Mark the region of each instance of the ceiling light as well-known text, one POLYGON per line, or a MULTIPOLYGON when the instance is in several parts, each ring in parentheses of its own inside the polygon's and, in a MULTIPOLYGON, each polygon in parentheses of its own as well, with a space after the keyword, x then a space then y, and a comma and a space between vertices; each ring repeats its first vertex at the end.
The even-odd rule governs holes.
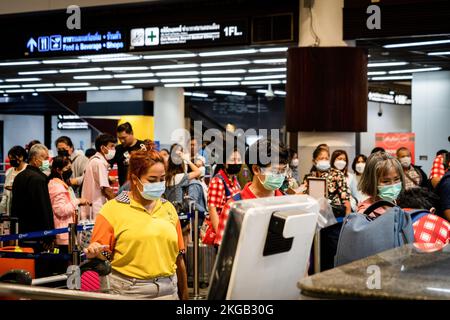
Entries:
POLYGON ((140 60, 141 58, 141 56, 132 56, 128 57, 123 57, 111 58, 95 59, 91 59, 91 62, 101 63, 102 62, 108 62, 125 61, 129 61, 140 60))
POLYGON ((142 57, 145 59, 150 59, 154 60, 161 59, 171 59, 184 58, 188 58, 195 57, 198 55, 193 53, 189 53, 187 54, 171 54, 153 55, 146 55, 142 57))
POLYGON ((213 92, 217 94, 228 95, 245 96, 248 94, 246 92, 232 91, 220 90, 216 90, 213 92))
POLYGON ((187 87, 194 87, 197 85, 194 83, 177 83, 175 84, 164 84, 164 87, 176 87, 180 88, 187 87))
POLYGON ((394 74, 409 73, 426 72, 433 71, 437 71, 443 69, 440 67, 433 67, 431 68, 423 68, 413 69, 397 70, 389 71, 389 74, 394 74))
POLYGON ((77 80, 81 80, 98 79, 111 79, 113 78, 112 75, 88 75, 86 76, 74 76, 73 78, 77 80))
POLYGON ((253 60, 253 63, 258 64, 281 64, 286 63, 287 59, 285 58, 281 58, 279 59, 263 59, 253 60))
POLYGON ((32 92, 32 96, 38 96, 38 93, 34 92, 33 94, 32 92))
POLYGON ((98 72, 102 71, 102 68, 96 67, 92 68, 83 68, 65 69, 60 69, 59 72, 62 73, 73 73, 90 72, 98 72))
POLYGON ((199 66, 200 65, 194 63, 192 64, 181 64, 163 65, 153 66, 149 67, 153 70, 168 69, 179 69, 190 68, 194 68, 199 66))
POLYGON ((246 61, 235 61, 221 62, 207 63, 203 63, 199 66, 204 67, 219 67, 224 66, 241 65, 245 65, 250 64, 250 61, 244 60, 246 61))
POLYGON ((218 94, 222 94, 227 95, 231 94, 231 91, 221 90, 215 90, 214 93, 218 94))
POLYGON ((55 85, 52 83, 42 83, 40 84, 26 84, 22 85, 22 88, 31 88, 48 87, 52 87, 55 85))
POLYGON ((206 81, 204 82, 213 81, 240 81, 243 79, 240 77, 210 77, 208 78, 202 78, 201 81, 206 81))
POLYGON ((450 43, 450 39, 446 39, 448 40, 435 40, 431 41, 415 42, 405 43, 391 44, 385 45, 382 47, 387 48, 399 48, 408 47, 423 46, 436 45, 450 43))
POLYGON ((156 75, 161 77, 168 76, 186 76, 197 75, 200 73, 197 71, 179 71, 175 72, 162 72, 156 73, 156 75))
POLYGON ((375 71, 371 72, 368 72, 367 74, 368 76, 383 75, 387 74, 387 72, 385 71, 375 71))
POLYGON ((247 94, 246 92, 232 91, 231 94, 237 96, 246 96, 247 94))
POLYGON ((250 54, 255 53, 258 51, 255 49, 245 49, 243 50, 234 50, 222 51, 204 52, 199 54, 199 56, 203 57, 218 56, 233 55, 250 54))
POLYGON ((66 91, 66 88, 43 88, 39 89, 36 89, 37 92, 51 92, 66 91))
POLYGON ((138 78, 149 77, 153 77, 154 75, 154 73, 129 73, 127 74, 116 74, 112 76, 115 78, 138 78))
POLYGON ((268 90, 263 89, 259 89, 255 91, 258 93, 263 93, 264 94, 268 92, 268 90))
POLYGON ((450 55, 450 51, 442 51, 440 52, 429 52, 428 55, 433 56, 446 55, 450 55))
POLYGON ((385 77, 374 77, 370 79, 374 81, 392 80, 411 80, 412 78, 412 76, 387 76, 385 77))
POLYGON ((0 85, 0 89, 5 89, 16 88, 20 88, 20 85, 0 85))
POLYGON ((72 87, 74 88, 69 88, 66 90, 71 91, 90 91, 99 90, 99 88, 97 87, 72 87))
POLYGON ((278 95, 286 95, 286 91, 276 90, 273 92, 278 95))
POLYGON ((202 93, 196 93, 188 92, 184 92, 184 95, 187 96, 192 96, 196 97, 207 98, 208 96, 208 94, 202 93))
POLYGON ((219 70, 201 71, 202 76, 203 75, 208 75, 225 74, 235 74, 244 73, 248 72, 244 69, 230 69, 228 70, 219 70))
POLYGON ((88 86, 91 84, 87 82, 73 82, 71 83, 56 83, 54 84, 58 87, 70 87, 68 86, 75 87, 88 86))
POLYGON ((174 83, 191 82, 197 82, 201 80, 198 78, 174 78, 172 79, 161 79, 161 82, 166 83, 174 83))
POLYGON ((115 90, 128 89, 132 89, 135 87, 131 85, 117 85, 115 86, 101 86, 100 89, 103 90, 115 90))
POLYGON ((42 63, 39 61, 19 61, 17 62, 4 62, 0 63, 0 66, 12 66, 29 65, 36 65, 42 63))
POLYGON ((6 82, 24 82, 39 81, 42 79, 40 78, 11 78, 9 79, 5 79, 6 82))
POLYGON ((273 75, 261 76, 257 76, 245 77, 245 80, 256 80, 273 79, 282 79, 286 78, 286 75, 284 74, 282 75, 273 75))
POLYGON ((140 80, 126 80, 120 81, 124 84, 138 84, 153 83, 157 83, 160 81, 156 79, 142 79, 140 80))
POLYGON ((276 47, 272 48, 262 48, 258 50, 262 53, 279 52, 284 52, 288 50, 288 47, 276 47))
POLYGON ((18 72, 19 75, 32 75, 49 74, 57 74, 58 72, 58 70, 38 70, 36 71, 28 71, 18 72))
POLYGON ((371 67, 381 67, 398 66, 406 65, 409 63, 407 62, 377 62, 373 63, 369 63, 368 65, 369 69, 371 67))
POLYGON ((41 61, 45 64, 66 64, 83 63, 87 63, 90 61, 86 59, 57 59, 55 60, 47 60, 41 61))
POLYGON ((239 85, 239 82, 204 82, 206 83, 202 83, 201 86, 232 86, 239 85))
POLYGON ((124 53, 114 53, 110 54, 102 54, 86 55, 80 56, 77 58, 84 59, 100 59, 117 58, 130 57, 134 56, 132 54, 124 53))
POLYGON ((278 80, 266 80, 264 81, 242 81, 241 84, 244 85, 257 85, 274 84, 279 84, 282 82, 278 80))
POLYGON ((148 70, 149 68, 150 67, 142 66, 132 66, 130 67, 104 67, 103 70, 106 71, 139 71, 148 70))
POLYGON ((287 68, 263 68, 259 69, 251 69, 247 71, 250 73, 257 73, 274 72, 286 72, 287 68))
POLYGON ((6 90, 6 93, 22 93, 35 92, 35 90, 33 89, 19 89, 17 90, 6 90))

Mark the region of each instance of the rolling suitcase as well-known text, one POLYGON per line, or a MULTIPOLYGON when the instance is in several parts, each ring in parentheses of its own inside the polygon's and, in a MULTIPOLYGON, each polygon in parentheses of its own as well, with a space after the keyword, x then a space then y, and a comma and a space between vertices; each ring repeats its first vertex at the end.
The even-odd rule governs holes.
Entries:
MULTIPOLYGON (((2 257, 2 253, 11 253, 9 252, 18 253, 34 253, 34 250, 31 248, 23 248, 18 246, 18 240, 16 240, 15 246, 10 246, 0 247, 0 275, 1 275, 13 269, 22 269, 28 271, 31 275, 34 280, 35 276, 35 259, 30 259, 12 258, 2 257)), ((0 216, 0 222, 10 221, 11 225, 15 225, 14 230, 16 234, 18 230, 18 219, 14 217, 6 216, 0 216)))
MULTIPOLYGON (((215 247, 199 243, 199 283, 204 287, 208 286, 213 267, 215 262, 216 256, 215 247)), ((193 243, 189 243, 187 246, 187 252, 186 256, 187 260, 187 268, 188 282, 190 283, 194 281, 193 272, 194 274, 193 249, 193 243)))

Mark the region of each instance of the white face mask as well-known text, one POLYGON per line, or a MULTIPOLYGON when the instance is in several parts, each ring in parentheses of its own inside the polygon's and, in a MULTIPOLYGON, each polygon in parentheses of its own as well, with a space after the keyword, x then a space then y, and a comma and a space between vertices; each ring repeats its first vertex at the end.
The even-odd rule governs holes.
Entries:
POLYGON ((343 170, 346 166, 347 165, 346 161, 341 160, 337 160, 334 162, 334 166, 339 170, 343 170))
POLYGON ((315 166, 317 170, 322 171, 320 172, 327 171, 330 167, 330 161, 326 160, 320 160, 319 162, 318 160, 315 166))
POLYGON ((400 159, 400 161, 401 165, 405 168, 409 168, 411 164, 411 157, 404 157, 400 159))
POLYGON ((365 168, 365 165, 367 164, 363 163, 357 163, 355 166, 356 172, 360 174, 362 174, 365 168))
POLYGON ((294 167, 298 167, 299 163, 299 159, 293 159, 291 162, 291 166, 294 167))
POLYGON ((115 149, 111 150, 112 149, 108 149, 107 148, 108 152, 109 153, 105 154, 105 157, 108 161, 113 159, 115 156, 116 151, 115 149))

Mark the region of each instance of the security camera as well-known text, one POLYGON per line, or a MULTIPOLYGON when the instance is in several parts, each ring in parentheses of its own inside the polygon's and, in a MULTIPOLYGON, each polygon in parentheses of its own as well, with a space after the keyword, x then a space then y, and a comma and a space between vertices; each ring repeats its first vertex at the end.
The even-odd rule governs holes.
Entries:
POLYGON ((275 97, 275 95, 272 89, 272 87, 270 83, 268 86, 268 89, 265 94, 266 99, 270 101, 271 100, 275 97))

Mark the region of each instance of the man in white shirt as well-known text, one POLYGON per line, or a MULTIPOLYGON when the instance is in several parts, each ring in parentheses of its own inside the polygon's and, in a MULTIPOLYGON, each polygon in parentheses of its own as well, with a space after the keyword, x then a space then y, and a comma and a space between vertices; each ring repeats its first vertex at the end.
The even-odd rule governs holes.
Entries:
POLYGON ((115 195, 110 185, 108 177, 108 173, 110 165, 108 161, 115 157, 116 138, 108 134, 101 134, 96 138, 95 145, 97 153, 89 159, 85 172, 81 196, 92 204, 92 208, 86 207, 81 207, 81 219, 86 219, 90 218, 94 219, 104 204, 109 200, 114 199, 115 195))

